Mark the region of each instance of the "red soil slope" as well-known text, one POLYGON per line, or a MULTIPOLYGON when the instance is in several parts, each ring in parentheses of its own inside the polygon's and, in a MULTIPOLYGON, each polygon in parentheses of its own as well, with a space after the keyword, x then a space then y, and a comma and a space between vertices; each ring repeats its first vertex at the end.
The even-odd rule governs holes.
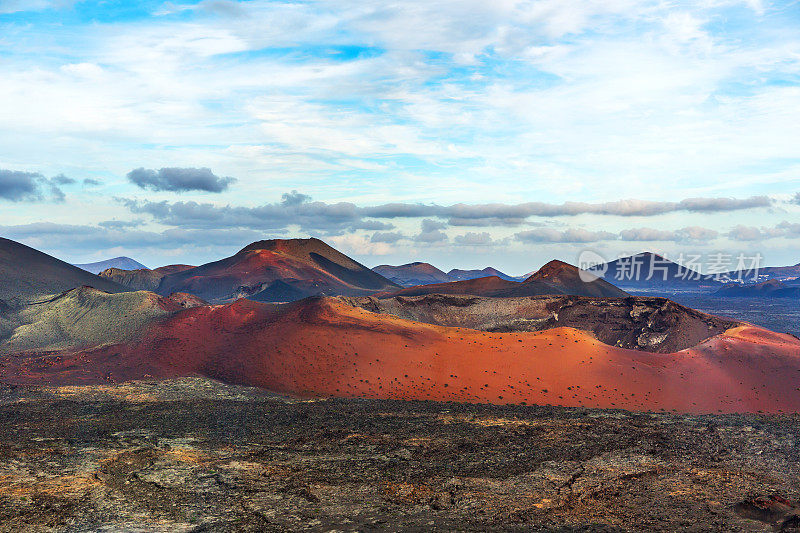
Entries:
POLYGON ((303 396, 351 396, 381 398, 447 400, 466 402, 517 403, 692 412, 800 412, 800 340, 751 326, 736 328, 679 353, 655 354, 606 346, 585 333, 567 327, 533 333, 490 333, 467 329, 428 325, 369 312, 334 299, 310 299, 281 307, 242 300, 228 305, 186 309, 153 326, 145 338, 134 344, 109 346, 85 352, 17 355, 1 357, 2 381, 13 383, 78 383, 199 374, 238 384, 246 384, 303 396))

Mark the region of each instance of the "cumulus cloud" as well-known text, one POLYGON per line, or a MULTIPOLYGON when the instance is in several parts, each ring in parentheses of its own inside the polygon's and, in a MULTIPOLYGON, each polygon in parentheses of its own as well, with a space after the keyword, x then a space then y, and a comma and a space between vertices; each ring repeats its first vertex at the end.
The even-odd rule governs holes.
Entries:
POLYGON ((609 232, 601 231, 592 231, 580 228, 569 228, 563 231, 550 228, 537 228, 516 233, 514 236, 517 240, 528 243, 585 243, 616 239, 617 235, 609 232))
POLYGON ((651 228, 638 228, 622 230, 619 234, 620 239, 624 241, 706 241, 714 239, 719 235, 717 231, 711 229, 698 226, 692 226, 674 230, 662 230, 651 228))
POLYGON ((104 228, 111 229, 123 229, 137 227, 143 225, 143 221, 138 219, 129 221, 123 220, 110 220, 98 222, 97 225, 104 228))
POLYGON ((774 238, 791 238, 800 236, 800 223, 792 223, 784 221, 772 227, 762 227, 738 225, 731 229, 727 234, 730 239, 740 241, 759 241, 774 238))
MULTIPOLYGON (((562 204, 530 203, 512 205, 508 204, 457 204, 450 206, 396 203, 362 207, 350 202, 328 203, 314 200, 308 195, 294 190, 282 195, 279 202, 253 207, 199 203, 194 201, 158 202, 122 198, 118 199, 133 213, 151 215, 157 222, 172 226, 198 228, 241 228, 263 230, 285 230, 292 226, 306 232, 322 232, 325 236, 360 230, 387 232, 395 229, 394 225, 386 220, 422 218, 420 233, 411 238, 417 242, 443 242, 449 239, 443 230, 450 226, 471 226, 484 227, 517 226, 523 223, 534 224, 526 219, 531 216, 548 216, 555 217, 588 213, 627 216, 651 216, 670 212, 679 209, 725 210, 750 208, 770 204, 758 196, 742 200, 720 199, 696 199, 670 203, 628 201, 597 204, 566 203, 562 204)), ((624 230, 619 237, 623 240, 638 241, 657 240, 672 241, 710 240, 717 236, 714 230, 693 226, 675 230, 660 230, 645 228, 624 230)), ((583 230, 568 230, 555 233, 552 228, 543 227, 519 233, 518 240, 546 242, 588 242, 613 238, 606 232, 587 232, 583 230)), ((474 241, 480 233, 469 232, 454 242, 474 241)))
POLYGON ((468 232, 464 234, 455 236, 454 241, 456 244, 470 246, 486 246, 495 244, 494 240, 488 232, 483 232, 479 233, 473 232, 468 232))
POLYGON ((157 171, 151 169, 139 168, 133 170, 127 174, 128 180, 143 189, 148 189, 156 191, 169 191, 176 192, 199 191, 218 193, 225 191, 237 179, 230 177, 218 177, 208 168, 162 168, 157 171))
POLYGON ((374 243, 395 243, 402 239, 406 238, 402 233, 398 232, 376 232, 371 236, 370 241, 374 243))
POLYGON ((442 243, 448 241, 448 235, 441 230, 447 227, 446 223, 431 219, 424 219, 421 223, 421 232, 413 237, 414 242, 431 244, 438 243, 442 243))
POLYGON ((52 184, 59 185, 71 185, 76 183, 75 179, 68 177, 63 174, 60 174, 50 179, 52 184))
POLYGON ((518 204, 455 204, 449 206, 395 203, 363 208, 362 212, 367 215, 379 218, 408 218, 435 217, 445 219, 453 226, 475 226, 520 225, 529 217, 564 217, 588 214, 629 217, 636 216, 646 217, 684 211, 699 213, 729 212, 770 206, 772 202, 768 196, 753 196, 745 199, 725 198, 692 198, 674 202, 661 202, 629 199, 602 203, 568 202, 557 204, 541 202, 530 202, 518 204))
POLYGON ((0 198, 13 201, 32 200, 41 199, 40 182, 43 178, 41 174, 28 172, 5 170, 0 170, 0 198))
POLYGON ((95 179, 89 178, 85 178, 83 181, 83 185, 86 186, 97 186, 101 184, 101 181, 95 179))
POLYGON ((46 178, 40 173, 34 172, 16 171, 0 169, 0 198, 14 202, 25 201, 41 201, 47 198, 56 202, 61 202, 65 201, 65 195, 59 186, 74 183, 74 180, 63 175, 59 175, 51 179, 46 178))
MULTIPOLYGON (((210 203, 186 202, 159 202, 118 199, 132 212, 138 214, 148 214, 162 224, 181 227, 202 228, 242 228, 262 230, 284 230, 289 227, 295 226, 306 232, 320 231, 329 234, 351 231, 367 226, 369 221, 363 218, 354 204, 345 202, 332 204, 309 201, 306 197, 300 202, 297 196, 290 195, 279 202, 255 207, 219 206, 210 203)), ((386 224, 373 225, 373 229, 386 229, 386 224)))
POLYGON ((63 250, 70 254, 76 251, 85 251, 94 252, 98 250, 120 248, 135 250, 161 249, 166 250, 181 246, 220 246, 237 248, 242 244, 264 238, 264 234, 256 231, 236 229, 190 229, 174 228, 159 232, 129 229, 121 226, 104 226, 61 224, 49 222, 0 226, 0 232, 7 237, 44 250, 63 250))

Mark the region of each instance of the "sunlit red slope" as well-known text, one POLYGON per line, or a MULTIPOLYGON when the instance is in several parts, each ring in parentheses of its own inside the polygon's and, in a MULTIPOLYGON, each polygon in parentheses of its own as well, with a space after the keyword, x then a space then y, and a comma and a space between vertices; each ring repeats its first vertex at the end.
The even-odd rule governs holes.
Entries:
POLYGON ((588 334, 566 327, 535 333, 490 333, 467 329, 434 326, 376 314, 346 304, 337 299, 324 298, 277 306, 242 300, 230 305, 185 309, 158 323, 139 343, 105 347, 75 354, 40 354, 2 358, 4 382, 39 383, 48 380, 64 383, 200 374, 233 383, 253 385, 302 396, 351 396, 381 398, 446 400, 469 402, 549 404, 569 406, 612 407, 640 410, 674 409, 687 412, 800 411, 800 340, 746 325, 705 341, 694 348, 675 353, 655 354, 602 345, 588 334))

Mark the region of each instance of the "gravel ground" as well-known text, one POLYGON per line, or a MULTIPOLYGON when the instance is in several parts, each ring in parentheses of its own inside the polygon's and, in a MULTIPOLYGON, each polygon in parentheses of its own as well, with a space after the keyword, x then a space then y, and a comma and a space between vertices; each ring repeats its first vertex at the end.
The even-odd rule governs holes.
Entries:
POLYGON ((800 531, 796 502, 800 496, 799 416, 696 416, 528 406, 502 406, 360 400, 301 401, 202 379, 189 378, 158 383, 144 382, 102 386, 47 388, 1 388, 0 401, 0 531, 460 531, 800 531))

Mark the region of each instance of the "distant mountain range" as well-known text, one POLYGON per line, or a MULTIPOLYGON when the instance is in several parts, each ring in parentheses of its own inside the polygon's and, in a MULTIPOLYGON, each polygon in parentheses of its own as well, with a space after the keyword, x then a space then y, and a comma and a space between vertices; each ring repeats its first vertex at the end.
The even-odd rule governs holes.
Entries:
POLYGON ((766 298, 800 298, 800 286, 791 286, 776 279, 772 279, 757 284, 743 285, 731 283, 723 287, 714 293, 715 295, 725 297, 766 298))
POLYGON ((421 262, 413 262, 408 264, 398 265, 380 265, 373 268, 374 271, 404 287, 471 280, 495 276, 508 281, 521 281, 525 279, 508 275, 492 267, 486 267, 482 269, 463 270, 459 269, 453 269, 446 273, 429 263, 421 262))
POLYGON ((97 262, 80 264, 74 264, 78 267, 94 274, 98 274, 104 270, 111 268, 126 270, 147 269, 147 267, 131 258, 123 256, 97 262))
POLYGON ((494 276, 404 289, 316 239, 256 241, 229 258, 196 267, 177 265, 154 270, 107 271, 108 277, 97 276, 19 243, 0 238, 0 383, 23 385, 79 385, 200 375, 234 384, 252 385, 305 398, 349 396, 392 399, 541 404, 645 410, 674 409, 687 412, 796 412, 800 407, 796 378, 800 340, 735 321, 706 315, 661 298, 628 296, 624 291, 567 263, 553 260, 521 283, 494 276), (160 294, 124 287, 112 280, 157 284, 160 294), (294 302, 276 305, 251 300, 282 301, 303 298, 294 302), (781 369, 764 381, 766 369, 781 369))
POLYGON ((719 287, 722 283, 710 275, 705 275, 651 252, 645 252, 631 256, 620 258, 588 269, 588 271, 601 277, 607 281, 627 290, 660 290, 673 288, 678 289, 695 289, 719 287))
POLYGON ((751 281, 757 275, 759 281, 775 280, 784 281, 794 281, 800 279, 800 263, 792 266, 772 267, 763 267, 756 270, 742 270, 727 272, 725 275, 732 279, 746 281, 751 281))
POLYGON ((605 280, 583 273, 576 267, 560 261, 554 260, 547 264, 523 282, 511 281, 495 276, 465 280, 416 286, 377 294, 381 298, 388 298, 398 296, 418 296, 434 294, 467 295, 494 297, 513 297, 567 294, 581 296, 606 297, 623 297, 629 294, 605 280), (590 281, 585 281, 581 278, 594 278, 590 281))
POLYGON ((453 281, 450 276, 434 266, 428 263, 422 262, 413 262, 407 264, 395 266, 391 265, 380 265, 373 268, 373 271, 401 286, 406 287, 453 281))
POLYGON ((451 281, 461 281, 480 278, 484 277, 495 276, 508 281, 521 281, 526 278, 514 277, 506 274, 492 267, 487 267, 480 270, 476 269, 470 270, 452 269, 446 274, 450 277, 451 281))

